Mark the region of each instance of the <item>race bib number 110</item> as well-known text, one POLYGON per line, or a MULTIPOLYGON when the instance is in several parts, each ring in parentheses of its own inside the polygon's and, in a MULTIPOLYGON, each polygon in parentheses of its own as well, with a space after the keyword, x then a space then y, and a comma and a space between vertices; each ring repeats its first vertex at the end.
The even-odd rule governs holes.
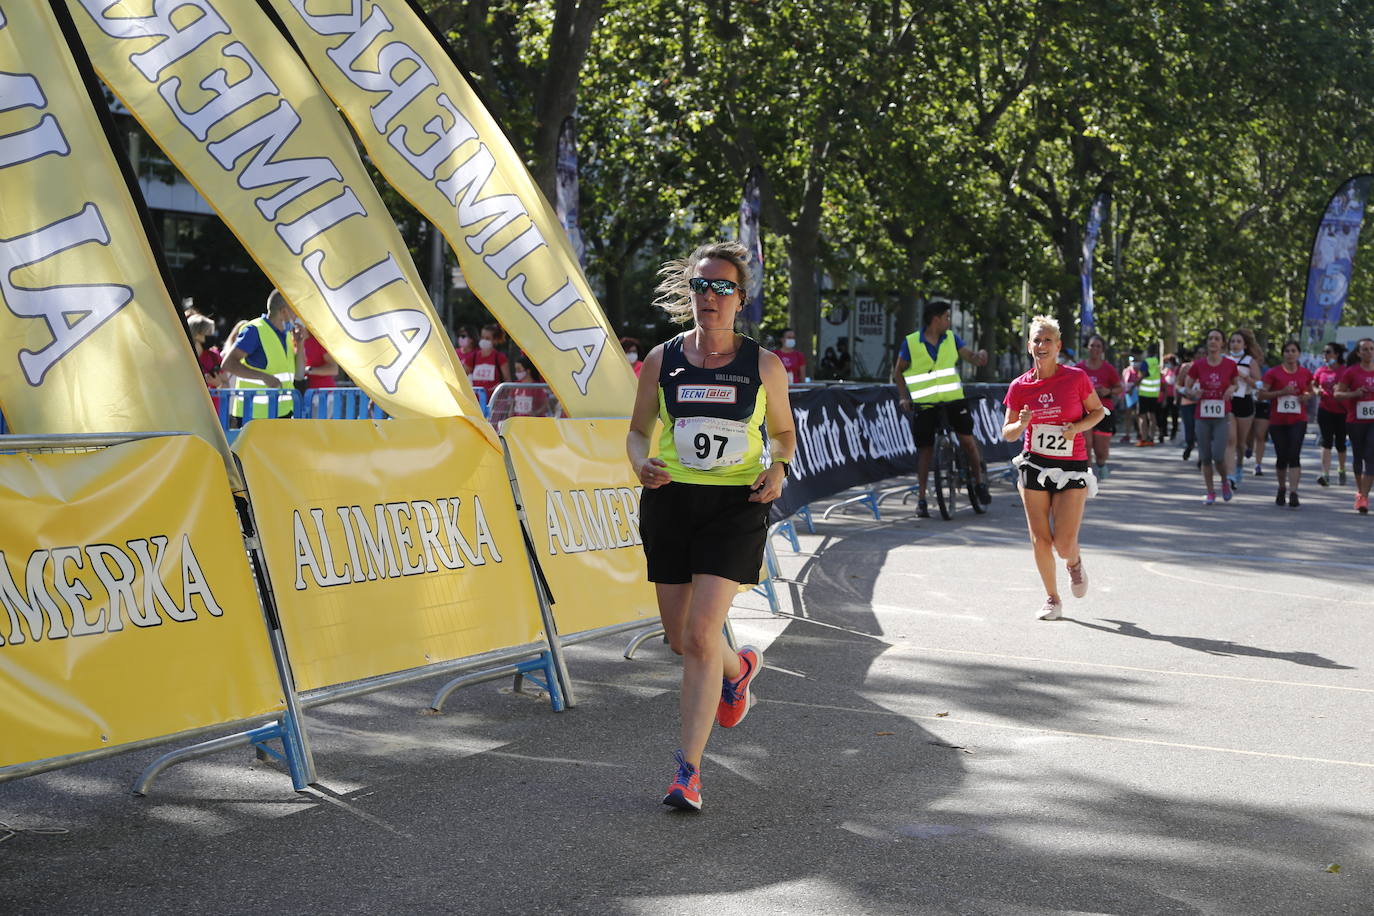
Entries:
POLYGON ((1200 402, 1198 416, 1203 419, 1221 419, 1224 415, 1224 401, 1217 399, 1205 399, 1200 402))

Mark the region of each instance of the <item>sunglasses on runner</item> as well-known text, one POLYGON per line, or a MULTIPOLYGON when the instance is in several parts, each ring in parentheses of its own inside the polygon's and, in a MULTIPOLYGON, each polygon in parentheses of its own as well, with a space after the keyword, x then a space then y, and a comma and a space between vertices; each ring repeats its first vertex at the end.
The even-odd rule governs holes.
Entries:
POLYGON ((740 289, 736 282, 723 279, 709 279, 701 277, 691 277, 688 282, 692 292, 698 294, 705 294, 708 289, 720 296, 726 296, 734 294, 740 289))

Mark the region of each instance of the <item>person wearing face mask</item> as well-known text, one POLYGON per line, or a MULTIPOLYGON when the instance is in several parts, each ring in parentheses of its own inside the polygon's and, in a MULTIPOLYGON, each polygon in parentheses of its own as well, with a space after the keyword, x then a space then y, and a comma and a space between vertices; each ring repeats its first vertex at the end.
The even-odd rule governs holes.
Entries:
POLYGON ((790 384, 800 384, 806 382, 806 357, 796 349, 797 342, 795 331, 791 328, 785 328, 782 332, 780 339, 780 348, 772 351, 778 356, 787 372, 790 384))
POLYGON ((627 359, 637 377, 639 376, 642 368, 642 360, 640 360, 640 342, 635 338, 627 336, 620 338, 620 343, 627 359))
POLYGON ((518 387, 512 400, 509 415, 514 416, 540 417, 549 416, 549 391, 543 384, 544 380, 527 355, 520 355, 512 361, 514 381, 517 385, 524 383, 529 387, 518 387))
POLYGON ((1350 439, 1357 490, 1354 507, 1360 514, 1368 514, 1369 494, 1374 478, 1374 339, 1363 338, 1356 344, 1355 351, 1358 361, 1347 368, 1334 389, 1334 396, 1347 407, 1347 429, 1350 439))
MULTIPOLYGON (((277 289, 268 294, 266 313, 245 324, 224 355, 222 370, 234 378, 234 388, 275 388, 290 387, 295 381, 305 377, 304 353, 300 343, 303 332, 292 307, 277 289)), ((267 398, 254 398, 251 418, 269 417, 271 413, 267 398)), ((280 398, 277 407, 277 417, 290 416, 294 410, 291 398, 280 398)), ((235 396, 230 406, 231 416, 242 419, 244 412, 243 397, 235 396)))
POLYGON ((495 340, 500 330, 495 324, 488 324, 482 328, 477 350, 473 358, 473 367, 470 374, 471 381, 474 387, 485 389, 489 404, 493 392, 499 384, 511 381, 511 370, 506 355, 495 349, 495 340))
POLYGON ((475 345, 471 328, 462 325, 457 331, 455 350, 457 356, 465 371, 471 376, 478 350, 475 345))
POLYGON ((1315 371, 1314 378, 1319 390, 1317 416, 1321 446, 1321 473, 1316 482, 1323 487, 1328 487, 1331 464, 1331 453, 1334 446, 1338 456, 1339 485, 1347 484, 1346 465, 1346 446, 1347 434, 1345 405, 1335 398, 1333 389, 1344 373, 1345 345, 1333 341, 1325 346, 1323 352, 1324 364, 1315 371))

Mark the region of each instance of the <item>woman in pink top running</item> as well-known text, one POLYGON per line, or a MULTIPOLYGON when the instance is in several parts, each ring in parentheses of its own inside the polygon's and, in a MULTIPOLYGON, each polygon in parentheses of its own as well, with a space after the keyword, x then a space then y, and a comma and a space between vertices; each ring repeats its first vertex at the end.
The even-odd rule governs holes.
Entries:
POLYGON ((1047 596, 1038 618, 1051 621, 1062 617, 1062 603, 1057 588, 1055 552, 1065 561, 1074 597, 1084 597, 1088 584, 1079 548, 1078 536, 1087 498, 1096 493, 1097 482, 1089 466, 1089 455, 1084 434, 1092 430, 1107 414, 1089 376, 1082 369, 1057 364, 1062 342, 1057 320, 1039 315, 1031 323, 1028 351, 1035 362, 1030 370, 1012 382, 1005 399, 1007 409, 1002 435, 1008 441, 1023 438, 1023 451, 1013 462, 1019 473, 1019 484, 1036 564, 1047 596))

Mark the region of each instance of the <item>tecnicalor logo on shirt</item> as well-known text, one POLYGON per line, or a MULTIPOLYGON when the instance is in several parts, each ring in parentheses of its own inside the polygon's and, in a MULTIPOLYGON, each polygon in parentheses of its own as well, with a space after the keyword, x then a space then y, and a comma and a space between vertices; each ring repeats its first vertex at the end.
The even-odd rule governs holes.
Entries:
POLYGON ((733 404, 737 402, 738 390, 734 385, 682 385, 677 388, 677 400, 681 403, 714 403, 733 404))

